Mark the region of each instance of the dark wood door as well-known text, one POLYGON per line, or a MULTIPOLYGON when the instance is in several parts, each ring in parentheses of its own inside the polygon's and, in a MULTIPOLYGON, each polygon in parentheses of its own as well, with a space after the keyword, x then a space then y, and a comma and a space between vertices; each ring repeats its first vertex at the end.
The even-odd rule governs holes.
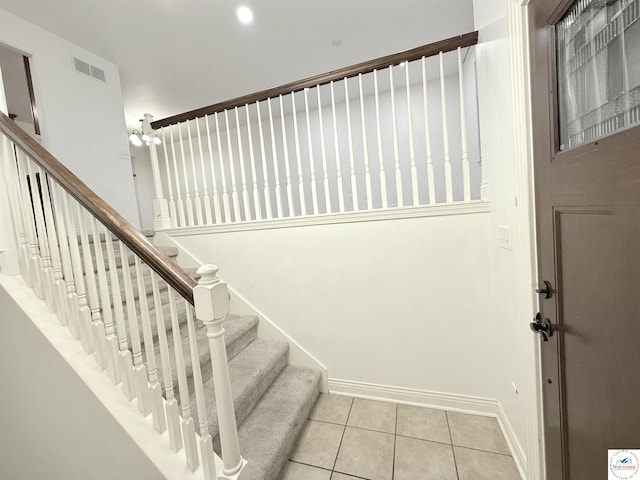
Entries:
POLYGON ((609 478, 608 449, 640 449, 640 126, 640 2, 636 0, 585 0, 575 1, 535 0, 530 8, 532 59, 532 74, 538 268, 539 279, 551 282, 552 298, 540 297, 541 319, 549 318, 554 334, 546 341, 540 336, 547 480, 601 480, 609 478))

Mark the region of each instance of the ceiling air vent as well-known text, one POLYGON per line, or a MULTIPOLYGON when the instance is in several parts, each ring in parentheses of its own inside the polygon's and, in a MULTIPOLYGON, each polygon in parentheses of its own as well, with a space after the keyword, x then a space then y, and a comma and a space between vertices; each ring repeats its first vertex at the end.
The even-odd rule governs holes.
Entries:
POLYGON ((84 61, 74 57, 73 62, 74 69, 75 71, 91 77, 101 82, 106 83, 105 71, 84 61))

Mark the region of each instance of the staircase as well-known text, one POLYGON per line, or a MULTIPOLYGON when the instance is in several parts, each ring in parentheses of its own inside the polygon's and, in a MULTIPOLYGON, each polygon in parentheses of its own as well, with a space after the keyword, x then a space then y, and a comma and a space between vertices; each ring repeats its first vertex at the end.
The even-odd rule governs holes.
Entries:
MULTIPOLYGON (((276 480, 317 397, 319 390, 320 372, 309 369, 288 365, 289 344, 284 341, 266 341, 257 337, 258 317, 229 314, 224 322, 226 347, 241 451, 243 456, 248 462, 248 478, 252 480, 276 480)), ((196 320, 196 335, 205 395, 207 402, 207 419, 215 450, 220 455, 220 442, 210 355, 206 328, 202 322, 196 320)), ((183 352, 188 352, 187 313, 183 302, 177 302, 183 352)), ((185 355, 185 368, 190 395, 190 405, 195 406, 196 400, 193 385, 193 368, 189 355, 185 355)), ((160 279, 161 306, 165 320, 170 318, 169 290, 166 283, 160 279)), ((121 298, 125 299, 123 261, 116 246, 114 251, 118 274, 121 298)), ((175 350, 170 322, 165 321, 170 354, 174 359, 175 350)), ((151 270, 143 265, 144 282, 147 292, 151 291, 151 270)), ((139 326, 142 331, 142 322, 138 289, 134 287, 133 291, 136 302, 139 326)), ((178 399, 179 385, 176 365, 172 363, 173 388, 178 399)), ((161 356, 157 327, 153 331, 154 350, 157 359, 161 356)), ((170 258, 176 259, 177 249, 170 247, 158 247, 170 258)), ((149 312, 155 314, 153 298, 147 293, 149 312)), ((197 280, 198 276, 194 270, 187 269, 187 273, 197 280)), ((196 408, 192 408, 195 424, 199 425, 196 408)), ((135 262, 132 254, 126 260, 130 266, 135 262)), ((160 362, 158 362, 158 375, 162 377, 160 362)), ((99 240, 104 244, 105 238, 99 240)))

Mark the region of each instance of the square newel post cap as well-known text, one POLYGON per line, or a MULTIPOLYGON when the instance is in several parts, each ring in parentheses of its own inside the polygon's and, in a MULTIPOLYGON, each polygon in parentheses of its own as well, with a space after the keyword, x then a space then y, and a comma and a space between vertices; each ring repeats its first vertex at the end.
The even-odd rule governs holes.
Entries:
POLYGON ((204 322, 209 322, 223 319, 229 312, 229 299, 227 283, 222 281, 218 274, 219 268, 215 265, 203 265, 196 271, 201 277, 193 291, 195 312, 197 318, 204 322))

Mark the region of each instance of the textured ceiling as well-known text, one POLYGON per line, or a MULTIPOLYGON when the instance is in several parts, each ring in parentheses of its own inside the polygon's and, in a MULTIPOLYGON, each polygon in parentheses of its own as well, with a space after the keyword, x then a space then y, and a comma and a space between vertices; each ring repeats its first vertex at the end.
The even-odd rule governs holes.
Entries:
POLYGON ((157 119, 377 57, 400 51, 473 30, 472 0, 249 0, 240 2, 231 0, 0 0, 0 7, 97 54, 117 64, 120 69, 127 125, 134 126, 143 112, 150 111, 157 119), (249 6, 254 12, 254 22, 249 25, 239 24, 234 11, 241 4, 249 6))

